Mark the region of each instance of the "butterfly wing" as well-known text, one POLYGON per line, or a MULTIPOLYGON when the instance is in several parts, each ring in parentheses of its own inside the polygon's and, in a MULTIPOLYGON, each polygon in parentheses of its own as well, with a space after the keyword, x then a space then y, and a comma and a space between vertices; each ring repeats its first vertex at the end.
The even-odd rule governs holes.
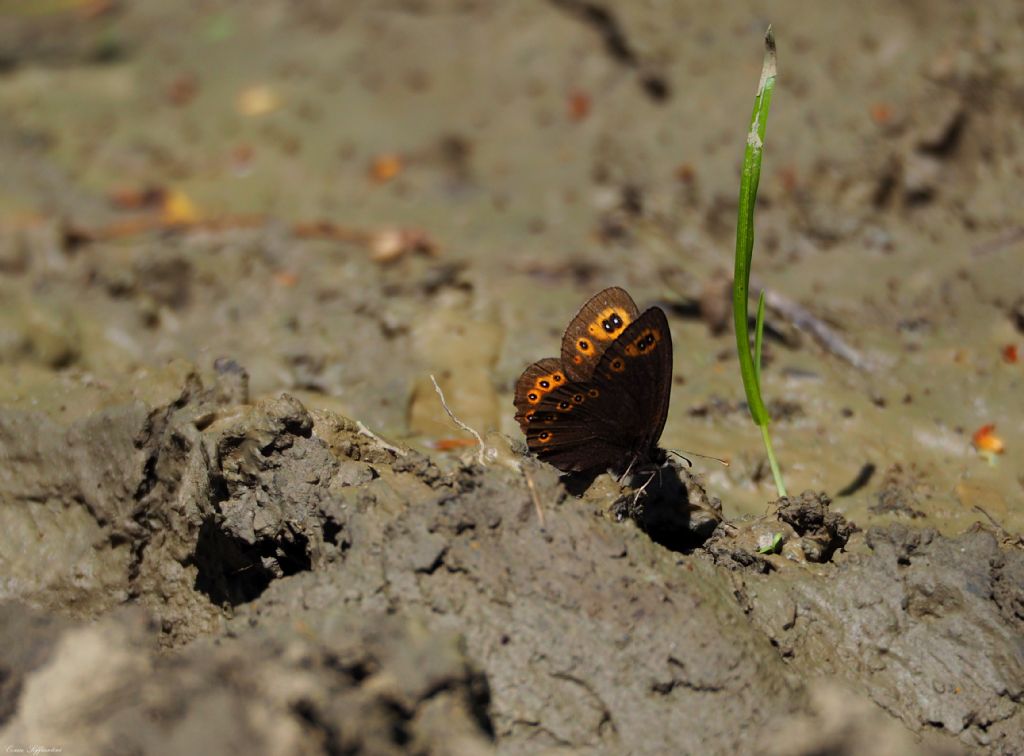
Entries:
POLYGON ((610 287, 596 294, 582 306, 570 323, 563 336, 561 355, 563 368, 570 381, 582 381, 589 380, 602 357, 609 347, 639 315, 639 310, 630 295, 620 287, 610 287))
MULTIPOLYGON (((529 448, 542 459, 564 471, 581 471, 603 468, 623 468, 636 459, 648 458, 655 448, 667 418, 672 376, 672 345, 667 319, 660 309, 652 307, 621 332, 620 337, 607 346, 589 381, 567 381, 542 394, 534 388, 531 393, 538 399, 517 416, 526 435, 529 448)), ((552 366, 552 362, 542 361, 527 369, 552 366)))
POLYGON ((514 399, 514 403, 517 411, 516 418, 525 434, 528 426, 527 422, 531 412, 536 410, 545 396, 555 389, 564 385, 567 381, 559 359, 554 357, 541 359, 527 367, 517 381, 514 399))
POLYGON ((545 358, 528 366, 517 381, 514 402, 517 412, 515 417, 527 439, 528 448, 542 459, 564 471, 581 470, 599 466, 605 459, 608 466, 626 454, 626 450, 603 442, 595 432, 601 425, 601 407, 593 404, 570 416, 558 408, 579 407, 573 398, 583 399, 588 389, 580 384, 571 384, 567 381, 559 358, 545 358))
POLYGON ((673 353, 670 328, 665 314, 659 307, 651 307, 629 325, 604 353, 592 376, 591 383, 601 390, 608 386, 616 397, 628 397, 629 401, 617 402, 618 409, 611 416, 611 422, 618 427, 628 429, 629 445, 633 453, 643 457, 649 456, 656 446, 666 423, 669 408, 673 371, 673 353))

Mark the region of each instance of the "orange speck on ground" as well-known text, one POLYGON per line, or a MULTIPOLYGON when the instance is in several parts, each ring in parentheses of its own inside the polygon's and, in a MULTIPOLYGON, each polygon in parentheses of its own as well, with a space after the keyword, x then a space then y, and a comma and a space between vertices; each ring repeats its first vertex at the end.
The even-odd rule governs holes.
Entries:
POLYGON ((372 160, 369 173, 371 178, 378 183, 384 183, 397 177, 401 172, 404 167, 400 155, 388 153, 379 155, 372 160))
POLYGON ((674 174, 677 181, 688 184, 693 183, 696 178, 696 172, 693 166, 688 163, 684 163, 676 167, 674 174))
POLYGON ((581 121, 587 117, 591 108, 591 98, 587 93, 580 91, 574 91, 568 96, 567 107, 569 119, 576 122, 581 121))
POLYGON ((199 212, 192 200, 183 191, 176 189, 171 189, 163 197, 161 219, 164 223, 172 225, 185 225, 192 224, 199 220, 199 212))
POLYGON ((1009 364, 1016 364, 1019 360, 1018 347, 1014 344, 1010 344, 1003 347, 1001 351, 1003 361, 1009 364))
POLYGON ((199 80, 196 75, 189 73, 183 73, 174 78, 167 87, 165 93, 168 101, 173 105, 181 107, 190 103, 198 93, 199 89, 199 80))
POLYGON ((977 450, 994 454, 1002 454, 1005 450, 1005 445, 1002 439, 995 434, 996 424, 986 424, 979 428, 972 436, 972 440, 973 444, 977 450))
POLYGON ((870 106, 870 115, 872 120, 879 125, 886 125, 892 121, 893 113, 891 106, 883 102, 876 102, 870 106))
POLYGON ((448 451, 476 446, 477 442, 473 439, 450 438, 444 439, 436 439, 431 445, 435 450, 442 451, 448 451))
POLYGON ((165 200, 166 193, 164 189, 159 187, 145 187, 143 188, 126 188, 115 190, 108 195, 110 203, 118 210, 149 210, 161 207, 165 200))

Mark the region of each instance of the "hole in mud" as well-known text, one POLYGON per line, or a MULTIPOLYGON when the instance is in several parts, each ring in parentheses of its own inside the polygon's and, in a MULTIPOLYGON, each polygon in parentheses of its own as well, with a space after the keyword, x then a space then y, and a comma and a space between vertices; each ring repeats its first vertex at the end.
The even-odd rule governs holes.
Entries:
POLYGON ((305 725, 322 734, 325 753, 331 755, 347 753, 340 745, 339 733, 335 726, 324 718, 311 701, 303 699, 294 703, 291 710, 305 725))
POLYGON ((322 530, 324 542, 337 546, 339 542, 339 535, 343 529, 342 524, 327 516, 323 521, 322 530))
POLYGON ((213 604, 236 606, 249 602, 260 596, 274 579, 310 570, 312 564, 307 550, 308 540, 303 534, 295 534, 290 541, 283 538, 262 540, 252 544, 221 529, 211 518, 201 526, 192 562, 198 568, 194 588, 207 596, 213 604))

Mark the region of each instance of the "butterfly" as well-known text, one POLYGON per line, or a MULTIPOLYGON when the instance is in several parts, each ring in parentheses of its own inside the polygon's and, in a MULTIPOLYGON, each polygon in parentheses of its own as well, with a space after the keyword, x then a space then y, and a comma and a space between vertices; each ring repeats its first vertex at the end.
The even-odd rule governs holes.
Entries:
POLYGON ((663 453, 656 447, 668 415, 673 365, 671 336, 666 314, 656 306, 640 312, 632 298, 623 288, 613 287, 601 291, 584 304, 568 326, 562 338, 561 356, 542 359, 526 368, 517 381, 514 400, 517 418, 531 452, 564 472, 581 472, 605 469, 627 469, 634 464, 659 461, 663 453))

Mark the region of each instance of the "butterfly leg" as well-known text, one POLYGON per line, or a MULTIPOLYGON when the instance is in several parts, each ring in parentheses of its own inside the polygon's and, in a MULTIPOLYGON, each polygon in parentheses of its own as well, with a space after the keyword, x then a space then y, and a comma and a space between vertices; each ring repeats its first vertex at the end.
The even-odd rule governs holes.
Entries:
POLYGON ((633 467, 637 460, 637 457, 634 456, 623 474, 615 481, 620 484, 628 478, 633 467))
MULTIPOLYGON (((634 502, 633 500, 634 507, 637 506, 640 498, 650 484, 659 473, 660 472, 652 472, 647 481, 634 494, 634 502)), ((660 484, 660 477, 659 479, 659 486, 660 484)))

